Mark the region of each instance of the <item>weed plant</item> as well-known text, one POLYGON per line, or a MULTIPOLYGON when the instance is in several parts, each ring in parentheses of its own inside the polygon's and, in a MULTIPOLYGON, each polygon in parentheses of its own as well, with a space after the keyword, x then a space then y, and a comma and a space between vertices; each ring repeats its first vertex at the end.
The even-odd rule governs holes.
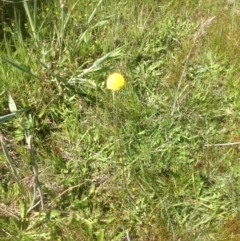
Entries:
POLYGON ((0 240, 18 240, 117 241, 121 240, 134 241, 177 241, 240 240, 239 226, 240 216, 239 204, 240 192, 239 124, 240 116, 239 73, 240 51, 239 38, 240 4, 236 1, 198 1, 194 0, 178 1, 155 0, 137 1, 94 0, 44 1, 23 1, 21 11, 12 3, 0 0, 0 15, 12 9, 13 15, 0 18, 0 139, 1 143, 0 162, 0 240), (113 105, 111 92, 106 87, 106 78, 113 72, 121 73, 127 82, 125 88, 118 92, 113 105), (112 115, 117 108, 117 123, 112 115), (115 143, 121 143, 117 149, 115 143))

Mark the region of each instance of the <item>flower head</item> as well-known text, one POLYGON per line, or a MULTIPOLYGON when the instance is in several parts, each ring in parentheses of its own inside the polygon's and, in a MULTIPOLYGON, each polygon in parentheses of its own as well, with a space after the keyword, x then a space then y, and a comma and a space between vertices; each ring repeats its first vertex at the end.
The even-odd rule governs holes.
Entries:
POLYGON ((107 88, 113 91, 115 91, 119 90, 123 88, 125 84, 125 80, 123 76, 120 74, 118 73, 114 73, 110 75, 107 79, 107 88))

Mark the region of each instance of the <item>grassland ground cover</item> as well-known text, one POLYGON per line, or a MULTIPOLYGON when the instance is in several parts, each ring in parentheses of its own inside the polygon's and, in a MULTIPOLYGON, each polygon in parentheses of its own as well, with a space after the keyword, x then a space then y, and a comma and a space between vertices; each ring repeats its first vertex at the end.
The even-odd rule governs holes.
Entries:
POLYGON ((95 0, 43 1, 31 0, 16 4, 0 1, 0 170, 0 240, 23 240, 141 241, 206 241, 210 240, 225 241, 240 240, 240 130, 239 126, 240 118, 240 46, 239 41, 240 5, 238 1, 156 0, 137 1, 95 0), (111 90, 106 89, 106 78, 113 72, 122 73, 127 85, 121 90, 115 92, 113 101, 111 90))

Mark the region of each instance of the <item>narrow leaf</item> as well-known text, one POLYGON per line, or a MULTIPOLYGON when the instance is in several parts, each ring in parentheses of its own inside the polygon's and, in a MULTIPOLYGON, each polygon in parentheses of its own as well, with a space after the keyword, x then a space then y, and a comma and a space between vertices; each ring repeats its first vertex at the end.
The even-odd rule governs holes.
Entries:
POLYGON ((38 76, 32 73, 30 69, 27 68, 13 62, 7 59, 8 58, 1 57, 1 58, 10 64, 14 67, 20 70, 25 73, 27 73, 27 74, 32 76, 40 80, 42 79, 38 76))
POLYGON ((94 16, 95 15, 98 8, 101 4, 103 0, 100 0, 95 8, 89 18, 87 24, 88 22, 88 26, 90 24, 94 16))
POLYGON ((0 122, 3 122, 11 118, 16 115, 16 113, 12 113, 7 115, 1 116, 0 117, 0 122))
POLYGON ((102 57, 96 60, 90 68, 86 69, 83 70, 83 73, 78 76, 83 76, 84 74, 92 72, 96 70, 97 68, 98 72, 101 68, 100 68, 103 63, 110 60, 116 59, 122 56, 122 53, 121 52, 123 48, 123 47, 124 46, 120 47, 108 53, 102 57))

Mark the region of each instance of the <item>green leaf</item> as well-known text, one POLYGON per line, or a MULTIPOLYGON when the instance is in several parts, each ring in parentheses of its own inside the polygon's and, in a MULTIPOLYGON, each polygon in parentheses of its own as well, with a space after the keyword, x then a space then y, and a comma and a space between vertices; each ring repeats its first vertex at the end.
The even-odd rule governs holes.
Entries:
POLYGON ((109 61, 111 60, 120 58, 123 54, 121 52, 124 46, 122 46, 108 53, 102 57, 96 60, 90 68, 86 69, 84 69, 82 74, 79 75, 80 77, 84 75, 85 74, 92 72, 99 71, 103 68, 102 65, 104 62, 109 61))
POLYGON ((26 73, 31 76, 35 77, 40 80, 42 79, 38 76, 33 74, 30 69, 25 66, 20 66, 22 65, 17 64, 14 62, 7 59, 8 58, 1 57, 1 58, 10 64, 14 67, 20 70, 25 73, 26 73))
POLYGON ((56 218, 56 217, 60 216, 61 212, 60 214, 60 211, 53 209, 55 210, 51 210, 50 214, 50 218, 56 218))
POLYGON ((100 0, 95 8, 89 18, 87 24, 88 22, 88 26, 90 24, 94 16, 95 15, 97 10, 101 4, 103 0, 100 0))
POLYGON ((16 115, 16 113, 12 113, 7 115, 1 116, 0 117, 0 122, 3 122, 11 118, 16 115))
POLYGON ((97 241, 104 241, 104 229, 101 229, 97 231, 94 233, 96 235, 97 239, 97 241))

